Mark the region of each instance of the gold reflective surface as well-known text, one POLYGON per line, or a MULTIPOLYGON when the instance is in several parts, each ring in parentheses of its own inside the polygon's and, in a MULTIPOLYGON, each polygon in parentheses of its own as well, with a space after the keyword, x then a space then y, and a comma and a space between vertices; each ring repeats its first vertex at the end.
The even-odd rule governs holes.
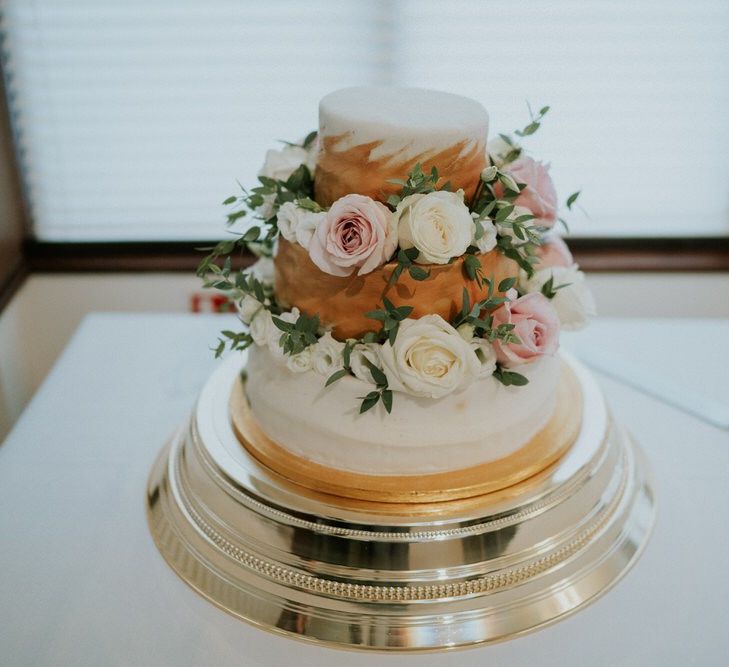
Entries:
POLYGON ((163 556, 184 581, 220 608, 266 629, 330 646, 387 650, 431 650, 461 647, 510 638, 552 622, 580 608, 613 585, 633 563, 647 539, 653 519, 653 497, 645 475, 645 465, 634 443, 608 416, 598 389, 586 371, 572 362, 584 402, 582 425, 573 446, 563 457, 535 477, 499 492, 465 499, 418 504, 381 503, 338 497, 297 486, 259 463, 237 443, 226 404, 240 370, 230 363, 210 380, 190 420, 163 450, 150 476, 147 501, 151 531, 163 556))

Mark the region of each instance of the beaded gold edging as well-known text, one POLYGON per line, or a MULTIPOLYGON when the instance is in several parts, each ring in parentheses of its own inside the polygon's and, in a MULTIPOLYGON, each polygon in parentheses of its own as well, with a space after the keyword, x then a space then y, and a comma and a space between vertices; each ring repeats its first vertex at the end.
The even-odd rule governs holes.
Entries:
POLYGON ((222 552, 240 564, 257 574, 265 576, 276 583, 288 586, 294 586, 305 591, 353 600, 380 602, 436 600, 490 593, 522 583, 555 567, 580 551, 609 521, 622 501, 628 478, 628 467, 621 455, 621 478, 615 494, 608 505, 598 514, 593 522, 565 545, 529 563, 459 583, 417 586, 404 585, 392 586, 371 585, 342 582, 306 574, 261 558, 234 545, 205 521, 191 505, 179 485, 180 466, 179 457, 175 457, 175 475, 183 507, 201 533, 222 552))
MULTIPOLYGON (((287 524, 309 529, 313 532, 369 541, 407 542, 445 539, 476 535, 510 526, 532 518, 572 495, 576 489, 583 485, 592 473, 592 467, 585 468, 567 483, 558 488, 557 492, 549 494, 524 508, 484 522, 477 522, 471 525, 442 530, 424 531, 384 531, 356 529, 310 521, 267 505, 242 492, 220 473, 204 451, 197 429, 193 423, 191 431, 193 445, 196 454, 208 473, 221 489, 243 504, 262 514, 282 520, 287 524)), ((604 452, 606 443, 613 427, 609 425, 599 449, 604 452)))

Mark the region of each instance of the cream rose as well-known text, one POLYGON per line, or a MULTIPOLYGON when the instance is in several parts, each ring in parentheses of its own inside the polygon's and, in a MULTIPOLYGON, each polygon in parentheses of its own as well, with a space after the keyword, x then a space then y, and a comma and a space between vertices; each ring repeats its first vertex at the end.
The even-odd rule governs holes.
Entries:
POLYGON ((265 285, 273 287, 275 274, 274 261, 269 257, 261 257, 248 269, 248 273, 265 285))
POLYGON ((427 315, 417 320, 407 319, 401 323, 394 345, 387 342, 381 347, 381 361, 391 389, 420 397, 439 398, 467 385, 478 377, 480 365, 470 346, 453 327, 438 315, 427 315))
POLYGON ((404 249, 415 247, 419 252, 416 262, 426 264, 447 264, 450 259, 464 254, 473 239, 474 224, 467 207, 464 203, 462 190, 457 193, 437 191, 427 194, 416 194, 405 197, 397 207, 395 213, 400 247, 404 249))
POLYGON ((322 221, 325 216, 324 212, 314 212, 303 209, 299 207, 293 202, 286 202, 280 208, 277 215, 278 227, 282 237, 288 241, 297 243, 307 249, 317 226, 322 221))
POLYGON ((311 347, 307 347, 301 352, 295 355, 288 355, 286 358, 286 365, 289 370, 294 373, 302 373, 312 369, 312 358, 311 347))
POLYGON ((281 150, 272 149, 268 150, 266 154, 264 164, 260 170, 258 175, 278 180, 286 181, 296 169, 310 160, 307 150, 300 146, 292 146, 286 145, 281 150))
POLYGON ((350 368, 355 377, 370 384, 374 384, 372 374, 370 369, 366 364, 365 359, 380 369, 382 368, 382 363, 380 359, 380 345, 373 343, 358 343, 353 348, 350 355, 350 368))
POLYGON ((263 202, 256 210, 258 216, 265 221, 269 220, 275 214, 276 194, 265 194, 263 197, 263 202))
POLYGON ((254 297, 250 295, 245 295, 238 304, 239 315, 242 322, 249 325, 258 312, 263 308, 263 305, 254 297))
POLYGON ((491 376, 496 369, 497 358, 495 350, 492 343, 483 338, 474 338, 471 342, 471 347, 480 364, 479 377, 481 378, 491 376))
POLYGON ((475 245, 481 253, 485 253, 494 249, 497 244, 497 229, 494 223, 489 218, 485 217, 477 220, 483 230, 483 234, 477 240, 475 237, 477 231, 475 221, 474 224, 474 234, 473 245, 475 245))
POLYGON ((267 345, 272 329, 278 330, 273 323, 270 312, 265 309, 260 309, 252 319, 249 326, 249 331, 255 344, 262 346, 267 345))
POLYGON ((358 269, 358 275, 363 275, 371 272, 386 262, 392 257, 397 245, 397 232, 392 213, 383 204, 363 195, 349 194, 334 202, 322 220, 320 220, 309 244, 309 253, 312 260, 322 271, 337 276, 348 276, 358 269))
POLYGON ((525 286, 528 292, 539 292, 544 284, 551 278, 553 288, 566 285, 556 290, 551 302, 558 315, 562 327, 566 330, 577 330, 585 327, 591 318, 596 315, 596 306, 594 297, 588 285, 584 274, 575 263, 569 266, 553 266, 536 271, 532 277, 526 281, 525 286))
POLYGON ((343 368, 343 352, 345 345, 332 337, 331 333, 326 332, 313 347, 312 358, 312 366, 317 373, 328 377, 333 373, 343 368))

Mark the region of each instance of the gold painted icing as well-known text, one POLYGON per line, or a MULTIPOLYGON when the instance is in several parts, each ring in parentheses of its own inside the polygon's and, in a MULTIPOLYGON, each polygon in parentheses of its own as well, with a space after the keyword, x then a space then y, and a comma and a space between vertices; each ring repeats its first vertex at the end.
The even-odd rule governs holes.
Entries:
POLYGON ((484 144, 478 141, 463 140, 441 150, 426 151, 408 158, 396 153, 375 158, 371 154, 384 143, 380 140, 358 145, 342 150, 337 148, 349 135, 324 136, 320 148, 315 175, 315 200, 325 208, 343 196, 352 193, 358 193, 385 202, 388 196, 399 192, 400 186, 388 182, 389 179, 404 179, 412 168, 419 162, 427 172, 435 165, 441 177, 439 187, 450 181, 452 190, 464 189, 467 199, 472 196, 479 181, 480 174, 486 163, 484 144))
MULTIPOLYGON (((387 296, 395 306, 408 305, 413 307, 412 318, 418 318, 430 314, 437 314, 451 322, 461 308, 463 289, 467 289, 472 303, 487 298, 487 287, 481 287, 464 274, 462 256, 449 265, 431 265, 424 268, 430 269, 430 277, 423 281, 415 281, 404 271, 394 286, 387 290, 387 283, 397 263, 390 262, 368 274, 359 277, 356 273, 346 277, 333 276, 321 271, 311 260, 306 249, 280 237, 277 255, 274 259, 276 296, 281 305, 288 308, 296 307, 309 316, 318 314, 323 325, 332 328, 334 337, 340 340, 360 337, 368 331, 378 331, 380 326, 376 320, 365 317, 364 313, 382 307, 382 296, 387 296)), ((495 250, 479 256, 485 277, 493 281, 495 285, 505 278, 518 275, 518 265, 495 250)))

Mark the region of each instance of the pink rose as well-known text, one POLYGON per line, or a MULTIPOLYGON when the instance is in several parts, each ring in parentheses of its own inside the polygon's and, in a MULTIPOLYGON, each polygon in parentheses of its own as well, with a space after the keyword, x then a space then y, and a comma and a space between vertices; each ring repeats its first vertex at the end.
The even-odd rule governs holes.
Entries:
POLYGON ((511 302, 507 302, 493 313, 493 328, 506 323, 514 324, 513 333, 518 337, 519 343, 504 343, 498 340, 493 343, 498 361, 508 367, 530 362, 541 356, 555 353, 559 345, 559 321, 556 311, 548 299, 540 293, 530 293, 511 302))
POLYGON ((362 275, 370 272, 387 262, 393 254, 397 245, 397 230, 393 215, 386 206, 366 196, 355 194, 349 194, 334 202, 324 218, 319 222, 308 248, 311 259, 322 271, 337 276, 347 276, 352 274, 355 269, 359 268, 358 275, 362 275))
POLYGON ((574 262, 572 255, 567 245, 561 237, 554 235, 545 238, 542 244, 536 248, 536 254, 539 261, 535 266, 535 270, 553 267, 570 267, 574 262))
POLYGON ((518 183, 523 183, 527 186, 516 199, 514 203, 529 209, 535 217, 535 224, 551 228, 556 221, 558 204, 556 191, 551 178, 548 173, 549 165, 545 165, 527 156, 522 156, 510 164, 507 171, 518 183))

